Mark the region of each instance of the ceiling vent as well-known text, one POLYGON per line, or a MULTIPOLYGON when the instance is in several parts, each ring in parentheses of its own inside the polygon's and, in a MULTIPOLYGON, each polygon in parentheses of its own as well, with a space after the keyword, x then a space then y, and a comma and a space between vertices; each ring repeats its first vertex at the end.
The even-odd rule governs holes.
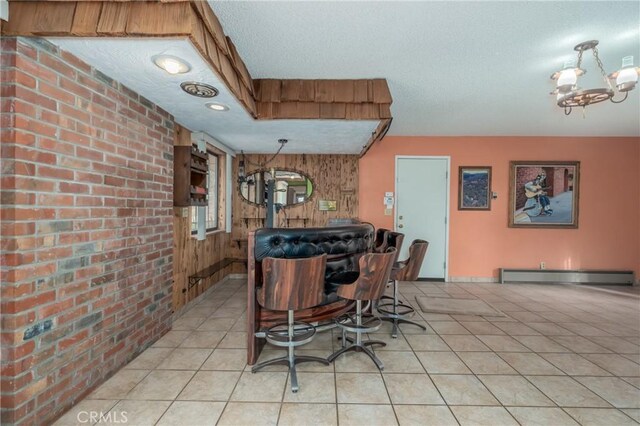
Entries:
POLYGON ((188 81, 189 82, 184 82, 180 85, 183 90, 190 95, 202 98, 211 98, 217 96, 219 92, 216 88, 208 84, 204 83, 188 81))

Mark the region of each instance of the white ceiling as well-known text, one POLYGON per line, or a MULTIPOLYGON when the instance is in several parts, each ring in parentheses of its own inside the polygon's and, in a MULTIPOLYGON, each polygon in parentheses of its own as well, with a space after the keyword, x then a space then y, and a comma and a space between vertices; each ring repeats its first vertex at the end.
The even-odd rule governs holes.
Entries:
MULTIPOLYGON (((549 77, 568 58, 575 58, 574 44, 591 39, 600 39, 600 55, 608 73, 619 67, 623 56, 634 55, 636 65, 640 64, 640 2, 513 1, 333 2, 320 1, 284 2, 209 1, 226 32, 232 39, 254 78, 387 78, 393 98, 391 135, 419 135, 640 136, 640 87, 632 92, 625 104, 615 105, 608 102, 587 108, 585 120, 579 109, 567 118, 548 93, 555 87, 549 77)), ((584 63, 587 73, 581 83, 584 88, 604 85, 590 53, 584 63)))
POLYGON ((234 150, 257 153, 274 152, 279 148, 278 139, 284 138, 290 140, 281 153, 322 153, 355 154, 360 152, 377 126, 378 121, 364 120, 356 121, 334 120, 254 120, 235 98, 187 39, 75 38, 51 38, 50 40, 61 48, 72 53, 112 78, 120 82, 171 113, 179 123, 193 131, 201 131, 207 133, 234 150), (160 54, 174 55, 188 62, 193 67, 189 73, 178 75, 170 75, 155 66, 150 57, 160 54), (219 89, 220 93, 214 98, 207 99, 190 96, 181 90, 180 83, 190 80, 208 83, 219 89), (230 107, 228 112, 215 112, 203 106, 208 102, 220 102, 230 107))

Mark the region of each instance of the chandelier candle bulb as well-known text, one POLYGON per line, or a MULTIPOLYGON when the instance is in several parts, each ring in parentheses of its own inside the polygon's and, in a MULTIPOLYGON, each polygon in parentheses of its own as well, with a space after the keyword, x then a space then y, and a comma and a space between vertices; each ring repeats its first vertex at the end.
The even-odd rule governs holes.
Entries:
POLYGON ((627 56, 622 59, 622 65, 621 69, 617 73, 616 81, 616 85, 619 91, 624 92, 628 91, 633 89, 637 83, 640 69, 633 66, 633 56, 627 56))
POLYGON ((574 69, 566 69, 561 72, 557 82, 557 86, 559 93, 567 93, 574 89, 577 82, 577 75, 574 69))

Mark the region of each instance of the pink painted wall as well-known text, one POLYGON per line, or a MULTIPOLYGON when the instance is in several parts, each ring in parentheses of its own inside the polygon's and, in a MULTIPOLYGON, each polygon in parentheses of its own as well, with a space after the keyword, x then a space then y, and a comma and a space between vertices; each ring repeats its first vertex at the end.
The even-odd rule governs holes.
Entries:
POLYGON ((540 261, 545 261, 548 269, 616 269, 635 270, 636 276, 640 275, 640 138, 482 137, 387 137, 381 142, 376 143, 360 161, 359 187, 360 193, 360 218, 379 227, 393 228, 393 216, 384 216, 383 196, 386 191, 394 191, 395 155, 451 156, 449 277, 498 277, 498 268, 538 268, 540 261), (508 191, 509 164, 510 160, 577 160, 581 162, 580 177, 579 229, 524 229, 508 227, 508 191), (498 199, 492 201, 491 211, 458 211, 458 168, 460 166, 493 166, 492 190, 498 192, 498 199))

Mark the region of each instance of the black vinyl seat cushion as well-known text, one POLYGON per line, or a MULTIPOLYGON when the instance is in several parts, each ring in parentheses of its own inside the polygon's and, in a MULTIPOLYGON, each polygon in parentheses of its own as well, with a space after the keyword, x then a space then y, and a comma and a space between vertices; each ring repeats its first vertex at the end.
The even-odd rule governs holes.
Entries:
POLYGON ((334 303, 337 299, 336 291, 340 285, 349 284, 357 279, 358 260, 361 255, 370 251, 373 244, 373 226, 369 224, 356 224, 347 226, 320 228, 264 228, 256 231, 254 255, 257 262, 261 262, 265 257, 288 258, 304 258, 319 255, 325 252, 328 256, 325 274, 325 298, 322 304, 334 303))
POLYGON ((325 289, 327 286, 327 284, 335 286, 351 284, 357 280, 359 276, 359 271, 344 271, 335 273, 328 277, 325 282, 325 289))

